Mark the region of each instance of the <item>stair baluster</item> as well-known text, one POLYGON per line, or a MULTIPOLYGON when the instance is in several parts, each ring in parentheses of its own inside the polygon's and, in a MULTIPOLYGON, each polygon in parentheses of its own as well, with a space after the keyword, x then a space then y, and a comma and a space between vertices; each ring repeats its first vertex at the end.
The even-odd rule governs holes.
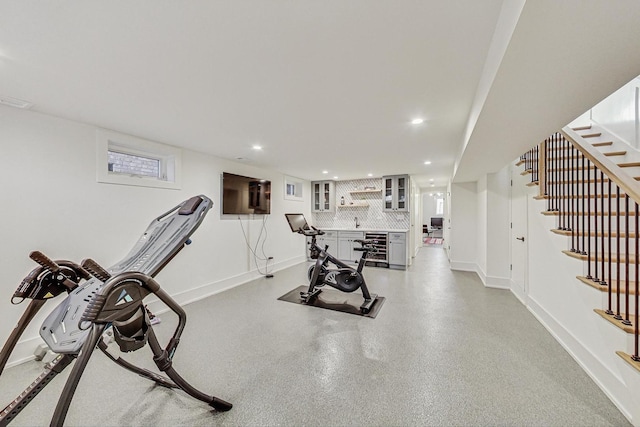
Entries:
MULTIPOLYGON (((602 232, 601 235, 601 242, 602 254, 601 261, 602 281, 599 283, 603 286, 607 286, 607 279, 611 282, 611 276, 606 277, 605 270, 605 258, 604 254, 608 252, 605 251, 605 206, 604 201, 605 197, 604 188, 604 172, 601 171, 600 175, 601 179, 600 181, 601 195, 600 201, 601 209, 602 214, 600 219, 602 232)), ((610 194, 607 194, 607 196, 610 201, 610 194)), ((609 236, 611 232, 609 227, 609 236)), ((608 253, 611 253, 610 248, 608 253)))
MULTIPOLYGON (((586 197, 583 197, 583 206, 585 202, 587 207, 586 216, 587 227, 586 230, 586 238, 587 246, 586 244, 587 262, 587 278, 591 280, 593 278, 591 275, 591 262, 592 258, 591 247, 591 196, 590 169, 590 162, 587 158, 586 163, 586 174, 587 192, 586 197)), ((583 167, 585 163, 585 158, 583 155, 583 167)), ((583 218, 585 217, 585 213, 583 209, 583 218)), ((583 242, 583 250, 585 248, 583 242)), ((583 168, 583 174, 585 172, 583 168)))
MULTIPOLYGON (((543 174, 544 178, 544 196, 549 196, 549 183, 548 172, 550 169, 550 161, 551 157, 549 153, 549 148, 548 139, 543 140, 543 149, 545 154, 544 158, 545 162, 543 174)), ((548 205, 548 197, 547 199, 547 207, 548 205)))
MULTIPOLYGON (((591 251, 589 248, 589 257, 593 260, 594 268, 594 276, 590 279, 595 282, 599 282, 598 273, 598 254, 600 254, 598 246, 598 211, 597 207, 598 195, 598 168, 595 164, 593 165, 594 171, 593 202, 594 222, 594 236, 593 240, 594 244, 593 258, 591 255, 591 251)), ((604 216, 604 213, 600 211, 600 216, 604 216)), ((591 241, 591 233, 589 233, 589 241, 591 241)), ((591 198, 589 201, 589 205, 591 205, 591 198)))
POLYGON ((632 359, 640 363, 639 344, 640 331, 639 327, 640 319, 639 304, 640 298, 639 285, 640 281, 639 274, 640 271, 639 246, 640 239, 638 234, 639 226, 639 206, 637 201, 635 205, 635 256, 635 311, 634 311, 636 318, 634 332, 635 337, 634 354, 632 355, 632 359))
POLYGON ((585 221, 586 219, 584 213, 585 212, 584 205, 586 192, 585 189, 585 184, 586 182, 584 178, 585 159, 582 155, 582 193, 580 198, 582 201, 582 209, 580 212, 580 216, 582 216, 582 251, 579 252, 583 255, 587 255, 586 247, 584 243, 586 227, 585 226, 585 221))
POLYGON ((621 235, 620 212, 620 191, 619 186, 616 185, 616 232, 616 276, 617 280, 616 295, 616 310, 614 316, 615 319, 620 320, 623 318, 620 314, 620 293, 621 275, 620 268, 621 248, 620 241, 621 235))
MULTIPOLYGON (((631 325, 629 318, 629 262, 630 258, 629 247, 629 218, 630 214, 629 209, 629 198, 628 194, 625 194, 625 309, 624 311, 625 317, 621 322, 626 325, 631 325)), ((620 294, 620 289, 621 287, 619 283, 618 288, 618 294, 620 294)))
POLYGON ((572 160, 571 174, 570 185, 572 189, 573 198, 572 199, 572 208, 573 212, 572 219, 574 226, 575 232, 571 235, 575 237, 572 240, 572 246, 571 251, 577 253, 579 252, 579 242, 580 222, 578 219, 577 211, 578 209, 578 191, 579 187, 578 184, 577 161, 577 157, 575 154, 575 149, 572 147, 570 151, 570 157, 572 160))
POLYGON ((609 229, 608 238, 608 261, 609 282, 607 291, 608 295, 608 307, 606 313, 613 316, 612 305, 612 283, 611 285, 612 277, 612 258, 613 254, 612 247, 612 217, 611 213, 612 205, 611 199, 612 183, 611 179, 608 179, 608 231, 609 229))

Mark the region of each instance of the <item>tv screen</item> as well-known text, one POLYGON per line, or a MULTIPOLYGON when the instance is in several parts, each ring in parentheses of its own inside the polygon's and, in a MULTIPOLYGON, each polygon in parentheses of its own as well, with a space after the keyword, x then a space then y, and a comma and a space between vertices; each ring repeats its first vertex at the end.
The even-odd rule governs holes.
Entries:
POLYGON ((222 178, 222 214, 270 214, 271 183, 267 180, 243 176, 224 172, 222 178))
POLYGON ((442 228, 443 226, 443 218, 441 217, 431 217, 431 227, 438 228, 442 228))

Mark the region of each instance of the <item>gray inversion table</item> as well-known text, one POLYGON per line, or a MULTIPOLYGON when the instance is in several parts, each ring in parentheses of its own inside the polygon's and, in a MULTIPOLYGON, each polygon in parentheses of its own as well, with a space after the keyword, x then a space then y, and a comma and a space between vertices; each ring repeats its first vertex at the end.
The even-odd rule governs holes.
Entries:
POLYGON ((191 243, 190 237, 199 226, 212 205, 212 200, 201 194, 185 201, 153 220, 141 237, 124 259, 106 270, 91 259, 85 259, 80 265, 66 260, 53 261, 36 250, 29 255, 39 266, 29 273, 15 292, 11 302, 18 303, 29 298, 30 303, 0 352, 0 375, 12 351, 26 327, 46 301, 66 292, 66 296, 44 321, 40 329, 40 335, 48 346, 57 356, 45 366, 44 372, 22 393, 0 412, 0 427, 5 427, 55 376, 76 360, 59 399, 50 424, 56 426, 62 425, 80 378, 93 351, 98 348, 117 364, 162 386, 181 389, 193 397, 205 402, 218 411, 226 411, 232 408, 230 403, 197 390, 184 380, 172 367, 172 360, 186 321, 185 312, 159 285, 153 278, 182 248, 191 243), (152 293, 178 315, 178 326, 165 348, 161 346, 153 330, 143 299, 152 293), (115 341, 123 352, 135 351, 149 344, 157 366, 166 376, 136 366, 108 352, 108 340, 103 339, 103 334, 108 328, 112 328, 115 341))

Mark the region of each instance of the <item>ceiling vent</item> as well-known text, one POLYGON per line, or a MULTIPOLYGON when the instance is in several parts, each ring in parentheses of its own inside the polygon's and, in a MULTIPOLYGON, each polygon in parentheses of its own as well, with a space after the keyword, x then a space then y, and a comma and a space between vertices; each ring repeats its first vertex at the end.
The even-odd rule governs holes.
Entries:
POLYGON ((5 96, 0 96, 0 104, 16 108, 24 109, 28 109, 32 107, 33 103, 19 99, 5 96))

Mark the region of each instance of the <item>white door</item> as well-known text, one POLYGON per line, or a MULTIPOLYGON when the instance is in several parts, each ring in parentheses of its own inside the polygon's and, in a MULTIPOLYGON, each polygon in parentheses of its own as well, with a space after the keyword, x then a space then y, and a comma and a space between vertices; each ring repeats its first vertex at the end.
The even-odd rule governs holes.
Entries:
POLYGON ((528 211, 527 206, 528 198, 527 185, 529 175, 523 177, 520 173, 520 168, 513 166, 511 172, 512 183, 511 190, 511 263, 511 289, 518 297, 524 300, 527 294, 527 286, 526 282, 527 272, 527 252, 528 244, 527 227, 528 211))

